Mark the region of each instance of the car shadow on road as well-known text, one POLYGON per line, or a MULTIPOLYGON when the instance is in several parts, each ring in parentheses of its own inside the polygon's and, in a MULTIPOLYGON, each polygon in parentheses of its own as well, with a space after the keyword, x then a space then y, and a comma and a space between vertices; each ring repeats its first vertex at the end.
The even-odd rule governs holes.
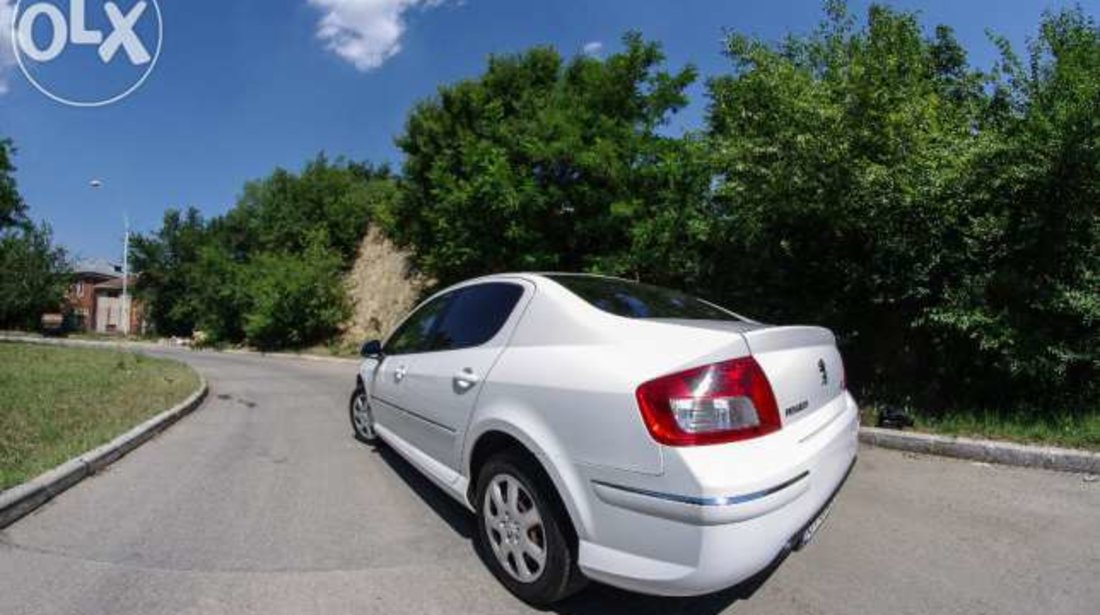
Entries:
POLYGON ((407 461, 389 447, 383 444, 375 447, 375 451, 414 492, 442 519, 457 533, 466 539, 473 539, 473 515, 447 495, 407 461))
MULTIPOLYGON (((691 598, 667 598, 650 596, 622 590, 598 583, 592 583, 582 592, 567 600, 549 607, 545 611, 562 615, 666 615, 686 614, 697 615, 714 615, 723 611, 738 601, 749 599, 771 576, 785 560, 785 553, 767 568, 739 585, 717 593, 691 598)), ((487 555, 478 550, 473 542, 474 516, 432 483, 407 461, 387 446, 379 445, 374 450, 411 489, 442 519, 457 533, 471 542, 471 547, 484 565, 488 566, 487 555)))
POLYGON ((719 592, 701 596, 676 598, 650 596, 618 589, 598 583, 593 583, 581 593, 552 607, 550 611, 563 615, 680 615, 715 615, 724 611, 736 602, 750 598, 778 568, 782 558, 762 572, 739 585, 719 592))

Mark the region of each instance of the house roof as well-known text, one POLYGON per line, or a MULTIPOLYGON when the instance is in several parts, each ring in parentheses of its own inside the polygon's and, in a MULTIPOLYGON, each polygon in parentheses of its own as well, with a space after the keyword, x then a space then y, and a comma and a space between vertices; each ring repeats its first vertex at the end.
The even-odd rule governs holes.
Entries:
MULTIPOLYGON (((94 287, 96 291, 103 290, 121 290, 123 286, 123 279, 121 276, 98 284, 94 287)), ((136 276, 130 276, 128 286, 132 289, 136 283, 137 279, 136 276)))
POLYGON ((75 263, 72 269, 73 274, 93 274, 110 277, 120 277, 122 268, 118 265, 106 259, 100 258, 94 258, 90 259, 84 259, 75 263))

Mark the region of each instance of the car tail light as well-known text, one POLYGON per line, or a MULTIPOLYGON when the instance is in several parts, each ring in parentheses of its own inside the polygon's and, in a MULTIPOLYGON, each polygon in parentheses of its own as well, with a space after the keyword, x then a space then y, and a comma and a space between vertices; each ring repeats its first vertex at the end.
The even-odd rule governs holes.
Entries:
POLYGON ((642 384, 636 391, 637 401, 649 432, 657 442, 674 446, 687 446, 726 443, 759 437, 780 429, 781 421, 774 394, 765 374, 752 356, 699 367, 662 377, 642 384))

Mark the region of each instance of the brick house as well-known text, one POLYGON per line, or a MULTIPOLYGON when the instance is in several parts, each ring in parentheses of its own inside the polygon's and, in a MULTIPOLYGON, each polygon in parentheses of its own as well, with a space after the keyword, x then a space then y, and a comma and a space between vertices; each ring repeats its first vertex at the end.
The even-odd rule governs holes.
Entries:
MULTIPOLYGON (((144 309, 141 301, 130 295, 124 304, 122 296, 123 277, 120 266, 101 259, 78 262, 74 268, 72 280, 66 298, 69 316, 68 329, 109 334, 125 332, 124 319, 128 316, 130 320, 130 334, 141 334, 144 330, 144 309)), ((129 286, 132 291, 137 276, 130 276, 129 286)))

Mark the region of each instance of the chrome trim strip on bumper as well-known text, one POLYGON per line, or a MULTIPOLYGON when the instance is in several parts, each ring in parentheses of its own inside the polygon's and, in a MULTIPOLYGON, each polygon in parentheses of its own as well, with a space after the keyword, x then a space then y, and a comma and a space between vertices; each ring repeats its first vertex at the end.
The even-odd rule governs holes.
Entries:
POLYGON ((689 496, 659 492, 603 482, 594 479, 592 483, 608 488, 626 492, 684 504, 699 506, 727 506, 748 503, 772 495, 789 487, 809 477, 809 471, 805 471, 800 474, 784 482, 766 489, 746 494, 733 496, 703 497, 689 496))

